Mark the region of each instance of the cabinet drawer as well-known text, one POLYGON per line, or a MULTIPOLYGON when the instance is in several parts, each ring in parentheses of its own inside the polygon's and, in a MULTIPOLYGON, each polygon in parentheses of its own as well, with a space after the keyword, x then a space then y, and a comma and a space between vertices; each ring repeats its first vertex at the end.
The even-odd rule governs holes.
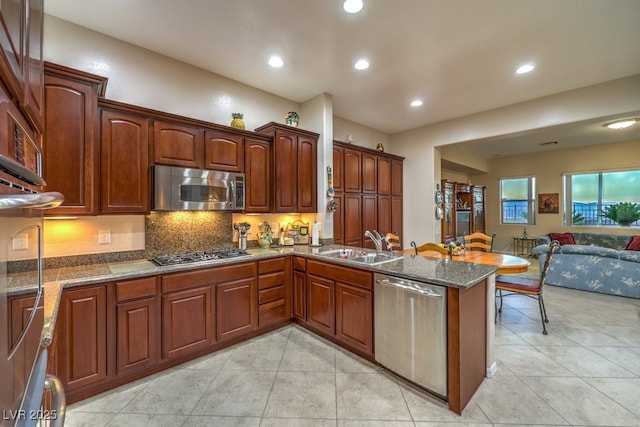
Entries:
POLYGON ((284 298, 279 300, 273 301, 259 306, 259 327, 280 321, 288 318, 287 313, 286 304, 284 298))
POLYGON ((352 268, 347 268, 331 264, 309 260, 307 263, 308 273, 314 275, 330 279, 335 281, 355 285, 367 289, 372 289, 372 274, 369 272, 352 268))
POLYGON ((259 304, 263 304, 272 301, 285 298, 285 288, 284 284, 279 286, 263 290, 260 290, 259 295, 259 304))
POLYGON ((119 302, 125 301, 137 298, 155 296, 156 292, 156 277, 148 277, 139 279, 116 283, 116 301, 119 302))
POLYGON ((214 280, 214 277, 220 277, 215 274, 213 269, 206 269, 204 270, 199 270, 163 276, 161 278, 162 293, 174 292, 177 291, 212 284, 214 280))
POLYGON ((293 266, 295 270, 307 271, 306 270, 306 259, 302 257, 295 257, 294 255, 293 260, 293 266))
POLYGON ((264 275, 259 276, 259 290, 266 289, 276 286, 285 284, 285 277, 284 272, 279 272, 275 273, 264 275))
POLYGON ((276 259, 262 260, 258 262, 258 272, 260 275, 279 271, 283 271, 285 268, 285 258, 274 258, 276 259))

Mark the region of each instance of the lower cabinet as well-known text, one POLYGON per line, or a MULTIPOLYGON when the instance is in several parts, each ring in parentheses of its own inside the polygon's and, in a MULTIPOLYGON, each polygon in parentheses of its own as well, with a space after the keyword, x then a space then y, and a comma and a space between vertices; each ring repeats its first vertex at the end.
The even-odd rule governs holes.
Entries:
POLYGON ((293 317, 298 320, 305 321, 307 320, 306 309, 306 258, 294 256, 293 259, 293 275, 292 279, 293 295, 293 317))
POLYGON ((81 288, 71 288, 63 291, 59 308, 54 339, 53 362, 55 373, 64 384, 65 393, 103 381, 107 378, 107 284, 81 288))
POLYGON ((257 288, 255 278, 248 278, 225 283, 216 284, 216 311, 217 315, 216 324, 216 336, 218 341, 220 341, 251 332, 257 328, 257 288))
POLYGON ((259 327, 263 327, 288 321, 292 317, 291 300, 291 257, 282 257, 268 260, 262 260, 258 262, 258 286, 259 290, 258 299, 259 306, 258 315, 258 323, 259 327))
POLYGON ((345 347, 362 355, 373 357, 373 314, 372 273, 365 271, 312 260, 307 260, 306 291, 306 322, 302 322, 312 329, 333 339, 345 347))
POLYGON ((159 313, 156 293, 157 293, 156 276, 128 281, 115 283, 116 302, 116 376, 154 365, 159 361, 160 356, 159 313))

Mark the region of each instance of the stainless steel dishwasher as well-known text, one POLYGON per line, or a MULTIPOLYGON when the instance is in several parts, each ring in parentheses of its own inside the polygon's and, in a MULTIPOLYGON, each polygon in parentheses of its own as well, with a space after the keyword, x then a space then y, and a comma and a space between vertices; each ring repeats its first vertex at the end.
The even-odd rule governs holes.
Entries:
POLYGON ((444 398, 447 398, 447 325, 446 320, 447 300, 446 287, 408 280, 376 273, 374 289, 375 357, 378 362, 390 370, 412 382, 444 398))

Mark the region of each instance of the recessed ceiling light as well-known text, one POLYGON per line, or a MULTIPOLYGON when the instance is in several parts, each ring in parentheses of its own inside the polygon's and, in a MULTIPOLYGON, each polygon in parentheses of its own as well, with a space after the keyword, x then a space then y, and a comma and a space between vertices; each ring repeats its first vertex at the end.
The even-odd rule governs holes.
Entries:
POLYGON ((356 13, 360 11, 363 7, 363 1, 361 0, 346 0, 343 5, 344 10, 349 13, 356 13))
POLYGON ((637 123, 637 119, 626 119, 624 120, 618 121, 610 123, 605 126, 609 128, 610 129, 616 129, 616 130, 628 128, 628 127, 632 126, 637 123))
POLYGON ((525 74, 531 72, 535 67, 535 65, 531 63, 527 63, 529 64, 524 64, 518 67, 516 71, 517 74, 525 74))
POLYGON ((283 61, 281 57, 276 55, 274 55, 270 57, 268 63, 269 65, 275 68, 279 68, 283 66, 284 65, 283 61))
POLYGON ((370 66, 369 62, 365 59, 360 59, 354 64, 354 68, 355 68, 358 70, 366 70, 370 66))
POLYGON ((418 107, 423 105, 423 101, 418 99, 414 100, 409 104, 413 107, 418 107))

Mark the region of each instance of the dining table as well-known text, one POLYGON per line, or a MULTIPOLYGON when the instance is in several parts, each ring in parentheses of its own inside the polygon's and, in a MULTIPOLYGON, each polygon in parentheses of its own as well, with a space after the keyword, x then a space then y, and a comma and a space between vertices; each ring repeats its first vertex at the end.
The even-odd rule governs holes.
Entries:
MULTIPOLYGON (((498 268, 496 274, 516 274, 526 272, 531 264, 527 259, 511 255, 489 252, 465 250, 457 254, 453 254, 451 259, 455 261, 467 262, 481 264, 497 266, 498 268)), ((450 255, 434 251, 427 250, 418 252, 418 255, 429 258, 444 259, 448 259, 450 255)), ((415 254, 415 249, 408 249, 403 251, 404 254, 415 254)))

